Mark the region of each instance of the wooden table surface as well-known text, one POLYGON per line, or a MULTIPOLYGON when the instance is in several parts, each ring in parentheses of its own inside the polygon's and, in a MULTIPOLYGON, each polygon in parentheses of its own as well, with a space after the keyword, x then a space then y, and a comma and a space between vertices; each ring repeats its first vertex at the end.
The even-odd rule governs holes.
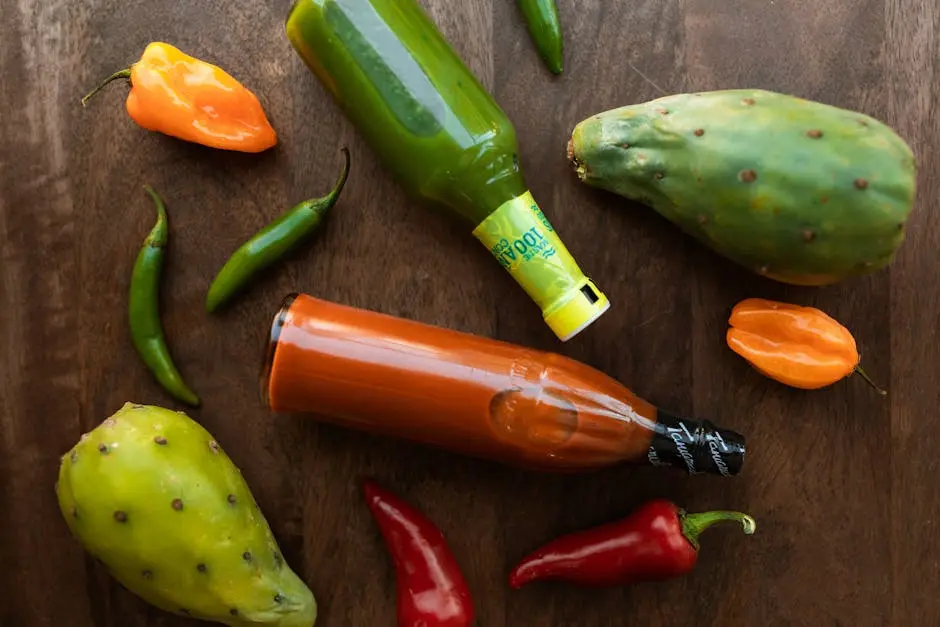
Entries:
POLYGON ((150 608, 110 579, 70 536, 56 506, 53 488, 60 454, 127 400, 179 408, 149 377, 131 345, 125 316, 129 271, 154 213, 140 186, 148 182, 164 196, 171 213, 171 240, 163 290, 164 325, 178 365, 205 402, 190 414, 214 433, 242 470, 290 562, 316 593, 322 627, 376 627, 394 624, 394 573, 354 479, 370 473, 428 513, 445 531, 474 592, 481 627, 940 625, 940 494, 937 463, 940 347, 936 330, 940 308, 938 140, 940 131, 940 9, 928 0, 803 0, 561 1, 567 46, 565 75, 553 79, 538 61, 512 0, 425 0, 435 20, 517 125, 524 171, 535 195, 579 261, 614 302, 611 311, 566 345, 555 340, 532 304, 463 225, 409 202, 291 49, 283 33, 288 0, 205 1, 13 0, 0 4, 0 504, 0 623, 4 627, 181 627, 198 624, 150 608), (260 405, 256 383, 265 331, 282 297, 291 291, 563 353, 603 370, 652 402, 745 432, 750 448, 742 475, 729 480, 633 466, 570 478, 536 474, 301 420, 274 418, 260 405), (907 240, 892 267, 871 276, 820 289, 789 287, 762 279, 700 248, 647 208, 580 186, 564 160, 567 137, 574 124, 594 112, 675 92, 759 86, 873 114, 898 130, 919 156, 920 189, 907 240), (511 593, 505 577, 515 560, 552 536, 621 517, 648 498, 663 496, 692 509, 733 508, 751 512, 759 526, 753 537, 730 525, 708 532, 694 573, 669 583, 597 590, 539 584, 511 593), (258 156, 215 152, 141 130, 124 113, 125 87, 114 84, 83 110, 78 100, 100 78, 136 59, 150 40, 166 40, 199 57, 219 63, 258 93, 281 138, 277 149, 258 156), (869 374, 891 392, 882 399, 858 377, 812 393, 792 390, 758 375, 723 345, 729 307, 750 295, 821 306, 854 331, 869 374), (269 274, 222 314, 207 316, 202 303, 213 274, 239 243, 289 204, 325 192, 337 176, 343 144, 351 149, 352 167, 344 195, 316 240, 269 274))

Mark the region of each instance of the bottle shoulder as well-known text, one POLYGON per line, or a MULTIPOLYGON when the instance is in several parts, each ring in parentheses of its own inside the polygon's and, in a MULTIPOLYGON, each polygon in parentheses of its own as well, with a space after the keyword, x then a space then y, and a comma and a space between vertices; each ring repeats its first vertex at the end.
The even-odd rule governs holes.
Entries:
POLYGON ((428 159, 426 176, 420 190, 422 196, 445 205, 458 213, 475 226, 505 203, 524 194, 528 190, 519 160, 518 149, 514 137, 508 138, 496 135, 481 137, 474 142, 450 154, 428 159))

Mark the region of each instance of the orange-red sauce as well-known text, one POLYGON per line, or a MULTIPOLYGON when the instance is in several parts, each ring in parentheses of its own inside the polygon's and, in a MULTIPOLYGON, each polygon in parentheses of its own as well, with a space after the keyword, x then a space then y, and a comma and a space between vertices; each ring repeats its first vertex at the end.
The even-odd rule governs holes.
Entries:
POLYGON ((599 371, 561 355, 539 351, 491 339, 333 303, 302 294, 289 297, 275 319, 265 369, 264 396, 274 412, 311 414, 326 422, 439 447, 454 452, 538 469, 566 471, 586 470, 642 458, 648 451, 657 414, 655 407, 599 371))

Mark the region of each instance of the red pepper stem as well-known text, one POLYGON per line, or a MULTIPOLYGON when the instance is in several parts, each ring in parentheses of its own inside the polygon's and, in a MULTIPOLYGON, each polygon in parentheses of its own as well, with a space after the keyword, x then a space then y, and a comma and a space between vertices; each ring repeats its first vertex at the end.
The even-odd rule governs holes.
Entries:
POLYGON ((856 365, 855 370, 864 380, 874 388, 879 395, 886 396, 887 392, 875 384, 873 380, 865 372, 859 365, 856 365))
POLYGON ((122 78, 130 80, 131 74, 131 68, 126 68, 114 73, 103 81, 89 93, 82 98, 81 102, 82 106, 86 105, 87 101, 95 95, 111 82, 117 79, 122 78))
POLYGON ((756 529, 756 522, 750 515, 733 511, 709 511, 711 512, 691 513, 680 512, 679 516, 683 534, 697 551, 699 547, 698 539, 702 532, 718 522, 727 521, 735 521, 742 524, 745 534, 753 534, 756 529))

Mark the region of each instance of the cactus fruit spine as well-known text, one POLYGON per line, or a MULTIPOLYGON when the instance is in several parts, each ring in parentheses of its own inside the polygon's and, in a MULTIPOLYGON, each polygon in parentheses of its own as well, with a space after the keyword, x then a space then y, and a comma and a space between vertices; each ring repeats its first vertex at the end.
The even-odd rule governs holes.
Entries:
POLYGON ((873 272, 889 264, 904 240, 906 224, 914 203, 916 177, 913 151, 890 127, 866 115, 813 101, 762 90, 725 90, 692 94, 678 94, 602 112, 578 122, 568 144, 568 155, 582 183, 646 204, 712 250, 757 273, 785 283, 817 287, 873 272))
POLYGON ((116 580, 149 603, 168 612, 237 627, 313 627, 318 607, 311 591, 286 563, 271 531, 240 472, 208 431, 184 414, 159 407, 128 403, 86 435, 61 460, 56 491, 61 512, 71 532, 90 554, 100 560, 116 580))

